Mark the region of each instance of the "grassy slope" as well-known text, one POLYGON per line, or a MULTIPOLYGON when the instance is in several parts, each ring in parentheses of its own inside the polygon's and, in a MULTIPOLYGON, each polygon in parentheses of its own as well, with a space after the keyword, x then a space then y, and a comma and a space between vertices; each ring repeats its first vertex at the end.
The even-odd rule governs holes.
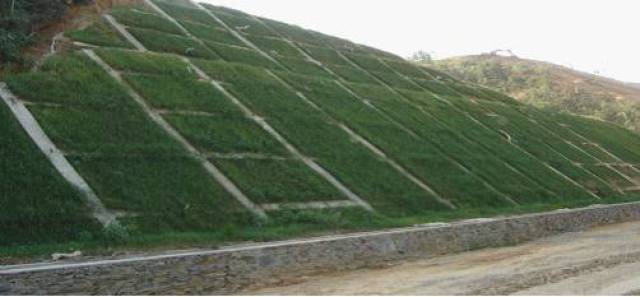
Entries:
POLYGON ((640 90, 633 85, 547 63, 513 57, 483 55, 447 59, 435 62, 435 66, 465 80, 490 87, 510 95, 526 103, 539 107, 569 112, 581 115, 590 116, 613 122, 636 131, 640 131, 640 90))
MULTIPOLYGON (((181 2, 154 1, 204 43, 187 38, 171 23, 145 8, 124 8, 114 11, 114 17, 154 53, 143 54, 121 49, 128 46, 103 23, 71 34, 73 39, 102 46, 95 52, 121 75, 169 124, 226 174, 255 203, 307 202, 346 199, 339 191, 293 156, 211 84, 199 79, 177 55, 188 57, 301 151, 374 207, 378 214, 369 214, 358 208, 271 212, 268 222, 252 218, 184 149, 153 123, 115 81, 85 56, 74 52, 52 57, 39 71, 10 76, 6 82, 18 96, 33 103, 29 107, 46 131, 111 210, 122 212, 121 222, 129 233, 115 237, 85 224, 73 224, 83 234, 57 238, 58 245, 32 234, 23 241, 41 243, 26 246, 16 239, 5 244, 0 254, 32 254, 62 247, 101 249, 112 246, 135 247, 166 245, 212 244, 232 240, 267 240, 333 230, 359 230, 463 218, 581 206, 599 202, 616 202, 636 199, 632 192, 621 195, 614 188, 631 186, 623 177, 597 164, 601 161, 618 162, 602 151, 586 144, 558 121, 597 142, 630 163, 640 164, 640 149, 626 145, 640 143, 640 138, 620 129, 592 121, 529 109, 508 97, 484 88, 472 87, 433 69, 422 69, 388 53, 264 18, 259 22, 238 11, 208 6, 214 13, 278 61, 274 63, 240 41, 203 12, 181 2), (393 167, 390 159, 458 207, 454 212, 393 167), (337 125, 344 124, 370 142, 389 159, 382 158, 355 140, 337 125), (283 34, 334 73, 302 59, 302 55, 279 35, 283 34), (576 186, 551 171, 557 170, 577 181, 576 186), (586 190, 599 194, 602 200, 595 200, 586 190), (566 144, 565 138, 583 147, 577 148, 566 144), (246 159, 232 159, 236 155, 246 155, 246 159), (311 105, 297 95, 302 93, 311 105)), ((82 209, 64 207, 76 215, 87 216, 82 209)), ((35 225, 36 232, 47 233, 48 226, 35 225)), ((7 203, 13 200, 6 189, 2 193, 7 203)), ((629 166, 623 168, 629 175, 636 174, 629 166)), ((19 133, 15 126, 5 133, 19 133)))
POLYGON ((0 135, 2 135, 0 148, 0 213, 0 246, 7 246, 16 244, 43 243, 76 239, 84 237, 90 237, 99 230, 99 224, 90 218, 80 194, 73 189, 57 172, 45 157, 31 141, 5 105, 0 104, 0 135))

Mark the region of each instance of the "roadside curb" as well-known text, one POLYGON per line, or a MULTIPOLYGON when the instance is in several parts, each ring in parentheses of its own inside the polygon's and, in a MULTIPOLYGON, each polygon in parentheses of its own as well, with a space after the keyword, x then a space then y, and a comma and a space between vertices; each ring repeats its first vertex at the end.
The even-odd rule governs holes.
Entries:
POLYGON ((209 250, 74 263, 50 263, 4 266, 0 266, 0 283, 7 284, 9 289, 1 294, 98 294, 103 295, 126 294, 226 294, 235 292, 248 285, 277 282, 278 278, 317 272, 351 269, 391 261, 412 258, 427 258, 482 248, 512 245, 561 233, 585 230, 596 226, 640 220, 640 202, 611 205, 597 205, 579 209, 563 210, 493 219, 475 219, 449 223, 438 223, 415 227, 293 240, 209 250))
POLYGON ((10 290, 1 294, 99 294, 103 295, 122 294, 222 294, 232 293, 250 284, 276 282, 281 277, 326 271, 351 269, 388 261, 412 258, 427 258, 481 248, 507 246, 562 233, 579 231, 602 225, 640 220, 640 202, 611 205, 597 205, 579 209, 563 210, 493 219, 475 219, 449 223, 443 223, 373 232, 356 233, 224 248, 217 250, 208 250, 74 263, 50 263, 4 266, 0 266, 0 283, 7 284, 10 290))

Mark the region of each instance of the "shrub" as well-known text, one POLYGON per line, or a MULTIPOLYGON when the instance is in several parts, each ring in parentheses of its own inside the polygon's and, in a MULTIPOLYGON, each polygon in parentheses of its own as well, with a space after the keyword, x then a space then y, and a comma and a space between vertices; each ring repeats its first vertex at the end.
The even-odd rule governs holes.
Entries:
POLYGON ((0 60, 8 62, 22 62, 22 58, 20 54, 20 49, 28 44, 30 40, 30 35, 25 34, 18 32, 13 32, 9 30, 4 29, 0 29, 0 60))
POLYGON ((68 4, 87 4, 92 0, 74 0, 70 1, 64 0, 4 0, 0 2, 0 67, 4 63, 9 64, 13 63, 20 64, 25 64, 25 59, 21 53, 21 49, 30 43, 35 32, 40 28, 63 17, 66 12, 68 4))
POLYGON ((11 0, 0 3, 0 60, 9 63, 23 63, 24 61, 20 49, 29 44, 34 31, 45 24, 58 19, 62 17, 66 11, 66 6, 63 0, 11 0))
POLYGON ((104 228, 103 232, 103 236, 105 240, 116 243, 121 242, 125 242, 130 238, 130 234, 126 227, 116 222, 110 224, 104 228))

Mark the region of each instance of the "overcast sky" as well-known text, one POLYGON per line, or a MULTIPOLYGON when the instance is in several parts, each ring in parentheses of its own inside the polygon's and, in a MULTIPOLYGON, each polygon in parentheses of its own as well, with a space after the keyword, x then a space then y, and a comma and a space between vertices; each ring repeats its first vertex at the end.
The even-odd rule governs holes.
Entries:
POLYGON ((640 0, 603 0, 599 1, 577 0, 421 0, 380 0, 376 1, 356 0, 199 0, 294 24, 386 50, 407 57, 419 50, 430 52, 437 58, 483 53, 496 49, 512 49, 518 56, 561 64, 592 73, 597 70, 603 75, 626 81, 640 82, 640 0))

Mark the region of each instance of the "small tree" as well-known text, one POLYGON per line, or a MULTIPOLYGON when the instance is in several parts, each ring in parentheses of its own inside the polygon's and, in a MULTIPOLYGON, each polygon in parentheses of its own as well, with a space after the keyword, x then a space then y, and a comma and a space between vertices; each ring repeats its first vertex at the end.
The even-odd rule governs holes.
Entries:
POLYGON ((431 54, 421 50, 413 54, 409 59, 416 62, 423 64, 431 64, 433 61, 431 54))

